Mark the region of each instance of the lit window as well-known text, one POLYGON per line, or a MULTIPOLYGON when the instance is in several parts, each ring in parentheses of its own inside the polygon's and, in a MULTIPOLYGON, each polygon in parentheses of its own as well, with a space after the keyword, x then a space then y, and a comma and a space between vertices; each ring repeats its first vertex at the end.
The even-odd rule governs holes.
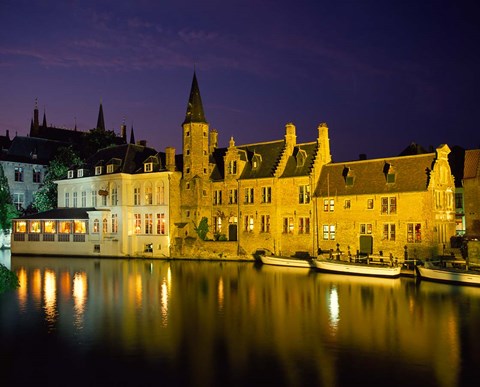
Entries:
POLYGON ((26 231, 26 221, 16 221, 15 224, 15 232, 18 233, 25 233, 26 231))
POLYGON ((134 214, 134 229, 136 234, 140 234, 141 232, 141 215, 139 214, 134 214))
POLYGON ((56 232, 56 221, 44 221, 44 232, 47 233, 52 233, 52 234, 56 232))
POLYGON ((310 186, 308 185, 300 185, 299 188, 299 203, 302 204, 306 204, 310 203, 310 186))
POLYGON ((77 177, 83 177, 84 173, 84 170, 82 169, 78 169, 77 172, 77 177))
POLYGON ((144 166, 144 172, 152 172, 153 170, 153 163, 145 163, 144 166))
POLYGON ((109 164, 108 166, 107 164, 107 174, 113 173, 114 171, 114 166, 113 164, 109 164))
POLYGON ((74 176, 74 172, 73 170, 69 170, 67 173, 67 177, 68 179, 72 179, 74 176))
POLYGON ((117 233, 118 231, 118 215, 116 214, 112 214, 112 233, 117 233))
POLYGON ((102 173, 102 166, 96 166, 95 169, 95 175, 101 175, 102 173))
POLYGON ((40 221, 30 221, 30 227, 29 232, 32 233, 40 233, 41 231, 41 226, 40 221))
POLYGON ((145 214, 145 234, 152 234, 153 232, 153 218, 152 214, 145 214))
POLYGON ((87 222, 84 220, 74 220, 74 233, 77 234, 86 234, 86 226, 87 222))
POLYGON ((92 232, 95 233, 99 233, 100 225, 99 219, 95 218, 97 219, 94 219, 93 223, 93 227, 92 232))
POLYGON ((59 221, 59 233, 68 234, 72 233, 71 232, 71 222, 69 221, 59 221))

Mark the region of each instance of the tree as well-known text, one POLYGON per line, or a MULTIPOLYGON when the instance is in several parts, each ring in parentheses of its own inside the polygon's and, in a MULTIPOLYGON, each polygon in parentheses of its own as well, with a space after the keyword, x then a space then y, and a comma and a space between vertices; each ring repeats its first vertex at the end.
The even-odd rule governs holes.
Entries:
POLYGON ((202 217, 202 218, 198 226, 197 227, 194 222, 194 228, 194 229, 201 240, 206 240, 209 228, 208 225, 208 220, 206 217, 202 217))
POLYGON ((116 134, 111 130, 105 130, 101 128, 95 128, 86 133, 84 139, 85 143, 83 148, 81 152, 83 157, 87 158, 95 154, 98 150, 112 146, 116 145, 117 138, 116 134))
POLYGON ((34 200, 33 205, 37 210, 41 212, 56 208, 58 203, 57 196, 58 190, 55 181, 66 177, 68 169, 76 168, 82 165, 82 161, 78 155, 73 150, 71 146, 67 147, 60 147, 56 156, 49 164, 47 173, 43 183, 36 193, 34 195, 34 200))
POLYGON ((13 203, 7 178, 4 173, 3 167, 0 163, 0 230, 6 232, 11 229, 12 219, 18 216, 18 212, 16 208, 13 203))

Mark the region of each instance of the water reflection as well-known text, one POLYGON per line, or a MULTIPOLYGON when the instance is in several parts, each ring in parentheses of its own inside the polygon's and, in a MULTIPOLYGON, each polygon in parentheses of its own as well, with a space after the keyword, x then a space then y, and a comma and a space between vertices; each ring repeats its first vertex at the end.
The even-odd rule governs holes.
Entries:
MULTIPOLYGON (((11 266, 19 277, 21 286, 10 299, 3 298, 0 304, 0 332, 13 356, 26 356, 23 352, 16 352, 15 339, 43 325, 49 335, 55 335, 77 358, 78 364, 86 364, 93 374, 107 372, 110 358, 114 369, 132 370, 132 378, 155 376, 161 362, 164 385, 199 385, 258 385, 268 383, 285 386, 317 385, 334 386, 368 383, 399 385, 438 385, 448 387, 461 386, 469 374, 470 366, 479 363, 480 289, 451 287, 443 284, 417 283, 411 279, 380 279, 323 274, 287 268, 257 267, 249 263, 200 262, 27 258, 14 257, 11 266), (133 370, 141 358, 142 376, 133 370), (96 363, 96 352, 103 361, 96 363), (20 320, 22 329, 15 323, 20 320)), ((66 362, 59 365, 72 372, 73 362, 66 362)), ((122 374, 116 381, 124 384, 126 375, 122 374)))

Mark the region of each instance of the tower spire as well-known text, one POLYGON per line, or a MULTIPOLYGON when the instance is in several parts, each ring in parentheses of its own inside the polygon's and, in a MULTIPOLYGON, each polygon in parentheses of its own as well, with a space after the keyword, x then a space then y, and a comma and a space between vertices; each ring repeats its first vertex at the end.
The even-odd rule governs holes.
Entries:
POLYGON ((183 124, 190 123, 207 123, 204 112, 198 84, 195 70, 194 72, 191 89, 188 103, 187 107, 186 116, 183 124))
POLYGON ((100 102, 99 112, 97 121, 97 125, 96 128, 98 129, 105 130, 105 125, 103 111, 102 102, 100 102))
POLYGON ((133 125, 132 123, 131 129, 130 140, 130 144, 135 144, 135 140, 134 131, 133 125))
POLYGON ((45 129, 47 127, 46 114, 45 108, 44 106, 44 110, 43 119, 42 125, 45 129))

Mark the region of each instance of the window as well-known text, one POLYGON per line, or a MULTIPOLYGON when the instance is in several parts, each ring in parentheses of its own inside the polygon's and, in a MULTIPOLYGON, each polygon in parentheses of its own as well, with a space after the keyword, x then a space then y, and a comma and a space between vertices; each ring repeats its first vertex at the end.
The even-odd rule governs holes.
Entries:
POLYGON ((367 209, 373 209, 374 207, 374 203, 373 199, 367 199, 367 209))
POLYGON ((16 221, 15 224, 15 232, 18 233, 25 233, 26 231, 26 221, 16 221))
POLYGON ((216 234, 221 233, 222 229, 222 221, 221 217, 218 217, 214 216, 213 219, 213 230, 214 234, 216 234))
POLYGON ((163 213, 158 213, 157 216, 157 223, 156 227, 157 231, 157 234, 164 235, 165 235, 165 229, 166 231, 165 224, 165 214, 163 213))
POLYGON ((287 233, 292 234, 294 230, 294 228, 293 217, 284 217, 283 220, 283 233, 287 233))
POLYGON ((102 200, 101 205, 103 206, 107 206, 107 195, 102 195, 101 198, 102 199, 101 202, 102 200))
POLYGON ((74 176, 74 171, 72 170, 68 170, 67 174, 67 178, 70 179, 72 179, 74 176))
POLYGON ((112 206, 116 206, 118 203, 118 188, 115 186, 114 185, 111 189, 111 204, 112 206))
POLYGON ((387 173, 386 178, 386 182, 389 183, 394 183, 395 181, 395 173, 387 173))
POLYGON ((233 174, 234 176, 237 172, 237 161, 235 160, 231 160, 228 165, 228 174, 233 174))
POLYGON ((150 186, 146 186, 145 189, 145 204, 149 205, 153 204, 153 196, 152 187, 150 186))
POLYGON ((254 229, 254 219, 253 215, 246 215, 244 219, 244 230, 247 232, 252 232, 254 229))
POLYGON ((87 203, 86 205, 87 200, 86 198, 87 194, 86 191, 82 191, 81 194, 81 207, 85 208, 86 206, 87 208, 87 203))
POLYGON ((381 213, 384 214, 395 214, 396 212, 396 197, 382 197, 381 200, 381 213))
POLYGON ((83 177, 84 173, 84 170, 82 169, 78 169, 77 172, 77 177, 83 177))
POLYGON ((190 169, 188 166, 186 169, 186 174, 189 174, 190 173, 190 169))
POLYGON ((94 219, 93 223, 93 227, 92 232, 95 233, 99 233, 99 229, 100 225, 99 220, 97 217, 96 219, 94 219))
POLYGON ((164 183, 162 182, 160 182, 158 186, 156 188, 156 204, 164 204, 165 202, 165 192, 164 183))
POLYGON ((363 235, 372 234, 372 224, 360 224, 360 234, 363 235))
POLYGON ((103 233, 107 233, 108 231, 108 222, 106 218, 105 217, 102 221, 102 225, 103 233))
POLYGON ((328 225, 323 225, 322 230, 323 228, 323 240, 335 240, 336 226, 334 225, 330 225, 326 224, 328 225))
POLYGON ((218 205, 222 204, 222 191, 220 190, 215 190, 213 193, 213 205, 218 205))
POLYGON ((56 231, 56 221, 44 221, 44 233, 54 234, 56 231))
POLYGON ((189 190, 190 190, 190 183, 188 183, 190 182, 186 183, 186 189, 189 190))
POLYGON ((92 207, 96 207, 97 205, 97 192, 96 190, 92 190, 91 193, 91 203, 92 207))
POLYGON ((421 230, 421 224, 419 223, 407 223, 407 242, 412 243, 419 243, 422 241, 421 230))
POLYGON ((324 199, 324 203, 323 208, 324 206, 324 212, 333 212, 334 210, 334 199, 324 199))
POLYGON ((153 170, 153 163, 149 162, 150 163, 145 163, 144 166, 144 172, 152 172, 153 170))
POLYGON ((134 214, 134 227, 136 235, 141 233, 141 215, 139 214, 134 214))
POLYGON ((386 240, 395 241, 396 234, 395 229, 395 224, 387 223, 386 222, 383 226, 383 240, 386 240))
POLYGON ((459 209, 463 208, 463 194, 461 193, 455 193, 455 208, 459 209))
POLYGON ((117 233, 118 231, 118 215, 116 214, 112 214, 112 226, 111 224, 112 233, 117 233))
POLYGON ((96 166, 95 169, 95 175, 101 175, 102 173, 102 166, 96 166))
POLYGON ((344 208, 346 209, 350 209, 351 207, 351 201, 348 199, 346 199, 344 203, 344 208))
POLYGON ((145 214, 145 234, 152 234, 153 232, 153 215, 151 214, 145 214))
POLYGON ((71 232, 71 221, 59 221, 59 233, 68 234, 72 233, 71 232))
POLYGON ((41 225, 40 221, 33 221, 33 220, 28 223, 30 223, 29 232, 32 233, 40 233, 41 231, 41 225))
POLYGON ((33 170, 33 183, 41 183, 41 172, 37 170, 33 170))
POLYGON ((153 253, 153 243, 149 243, 144 245, 144 252, 153 253))
POLYGON ((134 190, 134 205, 140 205, 140 189, 139 187, 135 187, 134 190))
POLYGON ((245 188, 245 202, 246 204, 250 204, 254 203, 254 188, 245 188))
POLYGON ((87 225, 87 221, 85 220, 74 220, 74 233, 77 234, 86 234, 87 225))
POLYGON ((353 186, 354 180, 353 176, 346 176, 345 181, 346 185, 349 186, 353 186))
POLYGON ((78 205, 77 194, 77 192, 73 192, 73 206, 75 209, 78 205))
POLYGON ((24 194, 25 193, 14 193, 13 196, 13 203, 17 210, 21 210, 24 206, 25 199, 24 194))
POLYGON ((308 217, 299 217, 298 220, 298 233, 301 234, 309 234, 310 232, 310 218, 308 217))
POLYGON ((107 167, 107 174, 113 173, 114 171, 114 165, 112 164, 108 164, 107 167))
POLYGON ((21 182, 25 181, 22 179, 24 178, 23 175, 24 172, 22 167, 15 167, 14 172, 14 180, 17 182, 21 182))
POLYGON ((272 197, 271 191, 271 187, 262 187, 262 202, 265 203, 271 203, 272 197))
POLYGON ((229 204, 237 204, 237 189, 232 189, 230 190, 229 191, 229 204))
POLYGON ((268 233, 270 232, 270 215, 262 215, 261 218, 261 232, 268 233))
POLYGON ((310 203, 310 186, 308 185, 300 185, 299 188, 299 203, 302 204, 306 204, 310 203))

